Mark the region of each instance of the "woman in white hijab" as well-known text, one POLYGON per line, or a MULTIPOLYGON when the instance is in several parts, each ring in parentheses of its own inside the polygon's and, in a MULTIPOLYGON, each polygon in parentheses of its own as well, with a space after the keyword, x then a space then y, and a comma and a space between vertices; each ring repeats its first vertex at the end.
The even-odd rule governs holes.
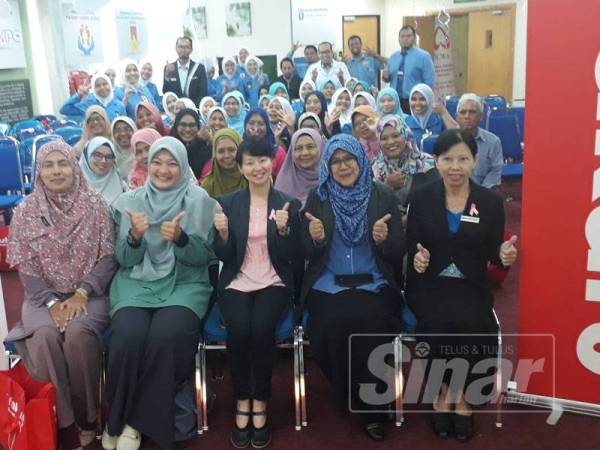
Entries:
POLYGON ((111 123, 112 139, 116 159, 115 161, 119 174, 124 181, 127 181, 129 173, 130 173, 134 162, 134 150, 131 146, 131 139, 137 128, 136 124, 128 117, 124 115, 116 117, 111 123))
POLYGON ((141 81, 140 71, 138 65, 132 60, 128 60, 124 62, 123 75, 123 85, 115 88, 114 93, 115 97, 122 101, 126 109, 127 115, 134 120, 137 120, 136 115, 136 106, 144 100, 148 100, 150 102, 159 110, 159 107, 155 102, 154 98, 145 85, 141 81))
POLYGON ((79 162, 80 166, 90 188, 101 194, 109 206, 113 204, 118 197, 126 190, 126 185, 120 176, 115 162, 116 156, 112 142, 108 139, 104 137, 95 137, 85 146, 83 154, 79 162))
POLYGON ((164 113, 163 118, 163 123, 170 128, 175 118, 176 112, 176 104, 179 98, 175 93, 169 91, 163 94, 162 100, 162 104, 164 113))
POLYGON ((236 90, 240 90, 240 79, 237 73, 237 63, 234 57, 225 57, 222 61, 223 72, 217 79, 217 92, 216 101, 221 102, 224 96, 228 93, 236 90))

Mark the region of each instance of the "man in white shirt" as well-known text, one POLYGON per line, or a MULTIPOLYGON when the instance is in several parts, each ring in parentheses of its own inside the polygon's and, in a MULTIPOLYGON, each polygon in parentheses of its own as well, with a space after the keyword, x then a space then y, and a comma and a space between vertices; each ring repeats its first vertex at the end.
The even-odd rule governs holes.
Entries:
POLYGON ((309 66, 307 70, 303 81, 313 80, 318 89, 326 82, 331 80, 336 89, 342 88, 350 78, 348 69, 345 63, 333 60, 333 51, 331 42, 323 42, 318 45, 320 61, 314 63, 309 66))

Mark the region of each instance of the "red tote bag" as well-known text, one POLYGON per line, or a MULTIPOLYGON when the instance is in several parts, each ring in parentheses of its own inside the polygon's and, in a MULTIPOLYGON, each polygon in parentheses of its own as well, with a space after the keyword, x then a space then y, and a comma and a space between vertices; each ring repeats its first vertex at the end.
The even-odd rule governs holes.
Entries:
POLYGON ((40 382, 32 378, 23 364, 19 364, 14 368, 7 371, 0 371, 0 446, 6 450, 55 450, 57 445, 56 402, 56 392, 51 382, 40 382))

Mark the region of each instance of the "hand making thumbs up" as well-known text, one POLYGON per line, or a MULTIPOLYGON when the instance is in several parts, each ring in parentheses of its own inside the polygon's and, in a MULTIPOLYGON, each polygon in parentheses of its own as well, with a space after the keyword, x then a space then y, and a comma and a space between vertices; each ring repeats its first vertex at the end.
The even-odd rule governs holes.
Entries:
POLYGON ((500 247, 500 252, 499 254, 502 264, 506 267, 510 266, 516 261, 518 253, 517 249, 515 245, 517 241, 517 236, 513 235, 510 239, 504 242, 500 247))
POLYGON ((214 226, 223 241, 227 242, 229 236, 228 221, 228 217, 224 214, 222 206, 218 202, 216 205, 216 209, 214 221, 214 226))
POLYGON ((388 227, 387 222, 391 219, 392 215, 388 213, 374 223, 372 233, 373 239, 376 245, 381 245, 387 239, 388 235, 388 227))
POLYGON ((414 257, 414 269, 419 273, 424 273, 429 265, 430 258, 430 254, 428 250, 423 247, 419 242, 417 245, 417 252, 414 257))
POLYGON ((149 228, 149 221, 147 215, 143 213, 137 213, 125 207, 124 211, 127 215, 131 223, 130 233, 134 239, 139 240, 143 237, 145 233, 149 228))
POLYGON ((306 211, 305 216, 309 221, 309 233, 311 237, 315 242, 320 243, 325 240, 325 232, 323 224, 321 220, 315 217, 306 211))
POLYGON ((282 208, 282 209, 276 211, 275 216, 275 220, 277 229, 280 235, 285 235, 289 234, 289 229, 288 224, 289 216, 288 211, 290 204, 289 202, 286 202, 282 208))
POLYGON ((161 234, 164 240, 171 241, 178 241, 181 235, 181 230, 180 223, 183 218, 185 214, 185 211, 182 211, 176 215, 174 219, 170 221, 166 221, 162 223, 160 228, 161 234))

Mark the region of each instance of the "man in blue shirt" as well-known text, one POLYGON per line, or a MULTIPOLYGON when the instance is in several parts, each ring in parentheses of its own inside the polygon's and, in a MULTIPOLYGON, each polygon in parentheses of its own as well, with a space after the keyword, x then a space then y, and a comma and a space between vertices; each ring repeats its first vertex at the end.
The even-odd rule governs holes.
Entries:
POLYGON ((460 128, 472 134, 475 138, 477 145, 477 151, 476 164, 470 179, 487 188, 492 188, 499 187, 501 183, 501 175, 504 162, 502 147, 500 139, 492 133, 479 127, 483 114, 483 104, 481 98, 475 94, 471 93, 467 93, 462 96, 458 102, 456 118, 460 128))
POLYGON ((361 81, 367 82, 370 86, 379 87, 379 71, 388 61, 388 59, 377 54, 367 47, 364 53, 362 47, 362 41, 359 35, 351 35, 347 42, 352 56, 345 61, 351 76, 361 81))
POLYGON ((416 38, 416 30, 410 25, 405 25, 400 29, 399 36, 399 42, 402 50, 393 53, 389 59, 388 67, 382 71, 383 80, 390 83, 390 87, 394 88, 398 92, 401 102, 402 109, 406 114, 410 114, 409 97, 411 89, 417 84, 424 83, 428 85, 433 89, 435 80, 435 73, 432 59, 429 53, 414 46, 416 38))

